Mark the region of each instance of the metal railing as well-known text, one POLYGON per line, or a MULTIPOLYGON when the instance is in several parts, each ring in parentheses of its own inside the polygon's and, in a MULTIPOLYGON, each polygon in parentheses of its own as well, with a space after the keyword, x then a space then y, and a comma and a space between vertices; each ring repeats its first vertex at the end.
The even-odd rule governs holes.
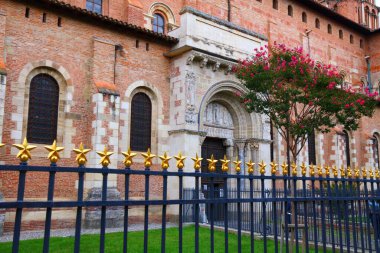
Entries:
POLYGON ((169 172, 168 155, 161 156, 163 170, 155 171, 150 169, 153 156, 150 152, 143 154, 145 158, 144 168, 131 169, 133 154, 126 152, 125 169, 108 169, 110 152, 106 151, 100 152, 102 168, 84 168, 85 160, 79 151, 77 159, 80 167, 58 167, 56 163, 58 159, 51 159, 51 166, 28 166, 26 156, 18 156, 24 161, 19 165, 0 165, 0 172, 18 172, 18 191, 16 200, 1 202, 0 207, 6 211, 16 209, 13 236, 13 253, 19 252, 19 248, 22 218, 22 214, 25 209, 45 209, 46 213, 43 243, 43 252, 49 252, 50 235, 52 220, 52 211, 57 208, 76 208, 74 253, 80 251, 81 232, 84 208, 100 208, 100 253, 105 251, 106 218, 107 208, 120 207, 124 208, 123 253, 128 251, 129 211, 130 206, 144 206, 143 219, 144 230, 143 245, 143 253, 148 252, 149 238, 149 209, 155 206, 161 206, 161 252, 166 252, 166 242, 167 206, 178 206, 178 251, 183 253, 184 229, 183 224, 190 221, 194 223, 194 252, 200 252, 200 225, 207 222, 210 235, 210 252, 215 252, 215 240, 216 226, 221 226, 224 234, 224 252, 242 252, 243 232, 248 232, 250 252, 255 252, 255 244, 259 238, 263 244, 263 252, 267 252, 269 243, 274 245, 274 252, 299 252, 300 250, 320 252, 338 251, 371 252, 379 252, 380 216, 378 204, 380 197, 378 193, 380 172, 366 171, 360 173, 349 169, 341 171, 339 178, 336 168, 326 167, 326 172, 322 173, 320 168, 317 176, 314 172, 314 166, 310 166, 308 174, 305 166, 301 166, 301 174, 297 170, 297 166, 292 166, 292 175, 288 174, 286 164, 280 176, 275 164, 271 164, 271 171, 267 174, 265 163, 259 164, 259 175, 255 175, 255 168, 252 163, 247 163, 247 175, 241 174, 240 162, 236 160, 234 169, 228 169, 228 161, 223 159, 222 173, 215 173, 216 159, 208 159, 210 173, 200 172, 200 158, 194 158, 194 168, 184 170, 184 158, 181 154, 177 156, 177 169, 169 172), (57 173, 72 173, 78 176, 77 199, 66 201, 54 199, 55 178, 57 173), (26 178, 30 172, 49 173, 47 184, 47 201, 24 199, 26 178), (102 175, 102 192, 100 200, 84 200, 84 187, 85 175, 90 173, 102 175), (123 177, 125 195, 123 200, 107 200, 109 174, 123 177), (129 198, 131 177, 136 175, 144 178, 144 197, 141 201, 129 198), (162 199, 150 199, 150 188, 152 180, 162 180, 162 199), (229 248, 229 236, 232 228, 237 234, 237 244, 236 249, 229 248), (189 178, 194 181, 194 190, 183 189, 184 180, 189 178), (177 197, 168 199, 168 190, 178 193, 177 197), (200 187, 203 179, 208 183, 207 191, 200 187), (168 184, 168 180, 177 179, 179 184, 168 184), (334 172, 334 177, 330 177, 330 169, 334 172))

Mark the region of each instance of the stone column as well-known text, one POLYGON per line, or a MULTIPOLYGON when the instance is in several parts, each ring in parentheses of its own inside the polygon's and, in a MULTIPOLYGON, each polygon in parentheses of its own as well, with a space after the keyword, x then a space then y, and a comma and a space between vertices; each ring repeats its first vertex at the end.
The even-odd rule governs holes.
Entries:
MULTIPOLYGON (((227 139, 224 141, 224 145, 226 148, 226 153, 227 159, 232 160, 234 159, 233 154, 234 156, 234 143, 233 139, 227 139)), ((231 180, 228 180, 228 188, 231 188, 236 185, 236 182, 231 180)), ((233 169, 234 166, 230 163, 229 168, 230 169, 229 172, 230 174, 234 174, 235 172, 233 169)))
MULTIPOLYGON (((260 157, 259 156, 259 144, 256 142, 250 142, 248 146, 247 144, 249 151, 250 155, 250 159, 256 164, 256 169, 258 167, 257 165, 259 162, 260 157)), ((257 189, 258 187, 258 183, 256 179, 253 183, 254 189, 257 189)), ((255 174, 257 175, 259 170, 255 169, 254 173, 255 174)))
MULTIPOLYGON (((197 153, 200 158, 201 154, 201 146, 204 139, 205 133, 191 130, 181 129, 182 130, 169 131, 169 145, 170 149, 169 152, 172 156, 176 155, 180 152, 187 157, 185 161, 185 165, 183 169, 184 172, 194 172, 194 163, 191 158, 196 156, 197 153)), ((168 199, 179 199, 179 181, 177 177, 168 177, 168 199)), ((195 177, 183 177, 183 188, 195 189, 195 177)), ((168 215, 174 216, 178 216, 178 206, 173 206, 168 206, 168 215)), ((168 171, 179 171, 176 167, 176 161, 173 157, 170 162, 170 166, 168 171)))
MULTIPOLYGON (((119 124, 120 97, 116 94, 111 94, 103 92, 98 93, 93 95, 93 101, 94 105, 93 110, 95 117, 92 123, 93 131, 91 140, 93 151, 103 151, 105 146, 109 150, 107 151, 115 153, 111 156, 111 163, 108 168, 117 168, 118 156, 119 124)), ((87 193, 87 200, 100 200, 102 196, 102 174, 86 174, 85 189, 87 193)), ((119 207, 107 208, 106 227, 122 227, 123 223, 123 208, 119 207)), ((86 208, 84 227, 87 228, 100 228, 100 214, 101 210, 98 208, 86 208)), ((120 200, 120 193, 117 189, 117 175, 113 174, 108 176, 107 200, 120 200)), ((99 156, 94 152, 90 152, 87 166, 100 169, 99 156)))
MULTIPOLYGON (((241 164, 241 173, 242 175, 246 175, 247 174, 245 170, 245 164, 246 158, 245 160, 246 152, 246 142, 244 141, 240 141, 236 143, 237 149, 237 157, 242 163, 241 164)), ((241 190, 244 190, 245 188, 245 184, 248 182, 242 182, 241 185, 241 190)), ((236 159, 236 158, 234 159, 235 161, 236 159)))

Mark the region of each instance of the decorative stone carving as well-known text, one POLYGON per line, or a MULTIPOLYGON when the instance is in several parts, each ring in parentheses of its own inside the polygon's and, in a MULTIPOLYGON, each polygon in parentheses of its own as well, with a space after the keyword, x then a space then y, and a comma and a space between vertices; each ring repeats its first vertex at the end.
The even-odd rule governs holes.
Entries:
POLYGON ((197 114, 195 110, 195 106, 187 106, 185 113, 185 119, 186 123, 192 124, 196 124, 197 122, 197 114))
POLYGON ((208 58, 204 58, 201 62, 200 64, 200 68, 204 68, 207 64, 208 62, 208 58))
POLYGON ((212 69, 214 72, 219 71, 224 71, 226 75, 232 73, 232 66, 236 64, 236 63, 203 53, 197 52, 192 52, 188 57, 186 60, 186 64, 189 65, 196 64, 194 63, 199 63, 199 67, 202 68, 206 67, 208 65, 212 66, 212 69))
POLYGON ((214 102, 212 102, 207 105, 204 116, 204 123, 208 125, 213 126, 225 128, 233 128, 233 122, 231 114, 229 112, 226 107, 218 103, 214 102))
POLYGON ((231 73, 232 69, 232 65, 228 65, 226 69, 225 70, 225 75, 229 75, 227 74, 231 73))
POLYGON ((216 62, 213 66, 213 71, 216 72, 220 67, 221 63, 220 62, 216 62))
POLYGON ((186 98, 185 120, 187 123, 194 124, 197 122, 197 116, 195 104, 196 83, 196 77, 194 73, 190 71, 189 70, 186 74, 185 78, 186 98))
POLYGON ((252 142, 248 144, 250 145, 249 146, 251 150, 259 150, 259 143, 257 142, 252 142))
POLYGON ((186 63, 187 65, 191 65, 191 64, 193 61, 195 57, 195 55, 192 55, 188 57, 186 63))
POLYGON ((196 77, 194 73, 195 72, 188 71, 186 74, 185 78, 186 94, 186 105, 188 105, 193 106, 195 103, 195 93, 196 77))

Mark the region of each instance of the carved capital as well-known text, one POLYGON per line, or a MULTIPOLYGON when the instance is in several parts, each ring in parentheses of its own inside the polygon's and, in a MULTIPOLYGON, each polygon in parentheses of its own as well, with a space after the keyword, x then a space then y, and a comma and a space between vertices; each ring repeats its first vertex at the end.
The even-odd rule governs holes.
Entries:
POLYGON ((244 150, 246 146, 246 142, 235 142, 236 145, 239 151, 239 152, 244 151, 244 150))
POLYGON ((257 142, 250 142, 249 145, 250 149, 253 150, 258 150, 259 148, 259 143, 257 142))
POLYGON ((234 143, 233 139, 225 139, 223 143, 224 146, 227 147, 233 147, 234 145, 234 143))

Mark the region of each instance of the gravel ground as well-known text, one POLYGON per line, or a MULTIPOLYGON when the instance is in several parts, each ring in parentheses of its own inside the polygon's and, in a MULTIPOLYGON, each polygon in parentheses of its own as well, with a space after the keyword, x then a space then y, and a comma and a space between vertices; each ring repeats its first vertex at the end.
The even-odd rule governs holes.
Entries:
MULTIPOLYGON (((44 236, 44 231, 29 231, 25 232, 21 232, 20 239, 23 240, 36 239, 43 238, 44 236)), ((63 229, 59 230, 51 230, 51 237, 73 237, 75 234, 75 229, 63 229)), ((7 242, 12 241, 13 237, 13 233, 5 233, 4 235, 0 237, 0 242, 7 242)), ((128 227, 129 231, 142 231, 144 228, 143 224, 135 224, 128 227)), ((82 229, 80 234, 98 234, 100 233, 100 229, 82 229)), ((107 230, 106 228, 106 233, 122 232, 124 228, 108 228, 107 230)), ((152 223, 154 224, 149 224, 149 229, 157 229, 161 228, 161 224, 156 224, 152 223)), ((176 226, 176 224, 172 223, 168 223, 166 224, 167 228, 176 226)))

